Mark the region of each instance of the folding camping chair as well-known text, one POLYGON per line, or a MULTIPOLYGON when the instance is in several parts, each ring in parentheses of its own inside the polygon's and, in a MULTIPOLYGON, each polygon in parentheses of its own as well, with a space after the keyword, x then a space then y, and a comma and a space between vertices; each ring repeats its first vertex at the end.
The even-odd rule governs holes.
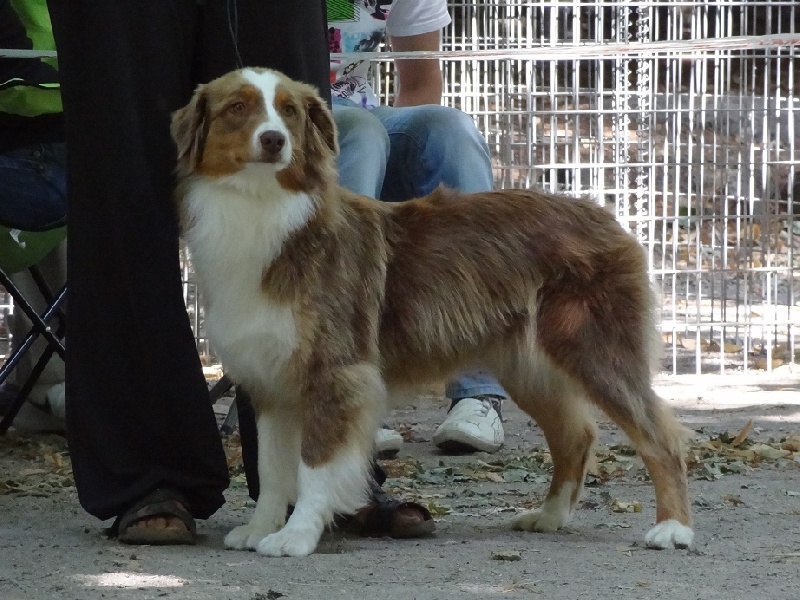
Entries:
POLYGON ((0 423, 0 436, 7 431, 51 358, 56 354, 63 360, 65 355, 63 340, 65 332, 65 320, 62 308, 66 295, 66 284, 55 295, 50 289, 36 265, 66 238, 65 219, 55 223, 49 223, 38 231, 15 229, 14 223, 0 222, 0 284, 13 298, 15 312, 20 311, 32 322, 32 327, 22 340, 15 340, 13 349, 0 368, 0 385, 4 384, 23 357, 30 352, 35 341, 41 337, 46 341, 46 345, 29 375, 6 410, 0 423), (41 314, 37 313, 15 284, 11 280, 9 276, 28 269, 47 306, 41 314), (50 323, 55 320, 55 329, 50 323))
MULTIPOLYGON (((30 374, 6 409, 0 421, 0 435, 4 434, 10 427, 51 358, 56 354, 63 360, 65 356, 64 344, 65 326, 65 316, 62 307, 66 297, 66 284, 55 294, 51 291, 39 269, 36 265, 65 239, 67 230, 64 220, 47 225, 43 230, 37 231, 15 229, 12 223, 0 222, 0 286, 6 289, 13 299, 15 310, 21 311, 32 323, 31 329, 22 340, 15 340, 14 348, 0 368, 0 387, 4 384, 22 359, 31 349, 35 341, 42 336, 47 345, 40 355, 30 374), (10 276, 27 269, 48 307, 40 314, 36 312, 17 286, 11 281, 10 276), (50 324, 54 319, 56 324, 54 329, 50 324)), ((212 405, 234 385, 227 376, 223 376, 209 392, 212 405)), ((234 401, 221 426, 221 433, 226 435, 235 430, 237 422, 237 406, 234 401)))

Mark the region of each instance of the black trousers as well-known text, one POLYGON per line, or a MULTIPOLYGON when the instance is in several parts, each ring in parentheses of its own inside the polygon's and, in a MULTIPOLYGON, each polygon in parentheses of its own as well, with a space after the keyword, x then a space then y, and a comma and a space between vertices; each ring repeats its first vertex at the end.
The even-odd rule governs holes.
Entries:
POLYGON ((68 439, 80 502, 87 511, 101 519, 112 518, 157 486, 172 486, 186 494, 194 517, 206 518, 222 505, 228 472, 183 299, 178 258, 178 232, 173 201, 175 149, 169 135, 170 113, 187 103, 195 86, 237 67, 237 48, 243 66, 269 66, 317 86, 324 95, 329 95, 325 0, 49 0, 61 71, 69 172, 68 238, 67 409, 68 439))

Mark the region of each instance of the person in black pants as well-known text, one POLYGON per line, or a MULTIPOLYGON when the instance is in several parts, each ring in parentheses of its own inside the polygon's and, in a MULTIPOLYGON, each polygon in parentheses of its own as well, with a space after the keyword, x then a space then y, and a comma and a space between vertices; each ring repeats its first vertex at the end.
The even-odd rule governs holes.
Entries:
MULTIPOLYGON (((122 541, 132 543, 193 543, 196 518, 209 518, 223 503, 229 474, 182 296, 175 208, 171 200, 176 153, 169 135, 170 113, 186 104, 195 86, 240 66, 267 66, 314 85, 329 101, 325 0, 48 0, 59 57, 67 146, 69 199, 67 349, 66 396, 67 437, 81 506, 101 520, 117 517, 114 528, 122 541)), ((245 413, 242 428, 244 437, 252 430, 252 414, 245 413)))
POLYGON ((196 86, 241 65, 268 65, 326 91, 329 71, 324 0, 139 0, 49 0, 49 7, 59 56, 68 154, 69 194, 68 274, 67 435, 80 502, 88 512, 102 519, 124 516, 117 524, 121 541, 188 543, 194 539, 194 518, 207 518, 223 504, 228 471, 181 290, 177 223, 173 201, 175 150, 169 134, 170 113, 186 104, 196 86), (167 528, 134 526, 144 517, 173 515, 182 519, 167 528))

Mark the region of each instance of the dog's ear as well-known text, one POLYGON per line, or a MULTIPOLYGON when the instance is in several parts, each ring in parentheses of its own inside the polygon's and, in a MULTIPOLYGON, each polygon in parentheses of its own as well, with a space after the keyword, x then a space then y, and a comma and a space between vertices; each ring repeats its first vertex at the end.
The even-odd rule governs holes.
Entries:
POLYGON ((326 103, 313 88, 309 88, 304 95, 304 100, 308 117, 306 128, 306 140, 309 145, 310 156, 321 156, 331 152, 334 156, 338 155, 339 150, 336 130, 331 110, 326 103))
POLYGON ((201 160, 210 122, 207 112, 208 104, 207 94, 203 86, 199 86, 188 105, 174 112, 172 118, 170 130, 171 135, 177 146, 179 162, 187 159, 191 170, 195 169, 201 160))

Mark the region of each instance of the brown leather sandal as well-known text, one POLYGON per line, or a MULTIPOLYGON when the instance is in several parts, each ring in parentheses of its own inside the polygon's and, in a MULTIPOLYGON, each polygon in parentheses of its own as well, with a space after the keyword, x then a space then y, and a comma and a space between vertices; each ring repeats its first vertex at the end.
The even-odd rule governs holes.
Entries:
POLYGON ((429 536, 435 532, 435 523, 429 510, 421 504, 414 502, 402 502, 390 496, 376 483, 372 481, 371 488, 373 498, 371 503, 354 515, 338 521, 339 526, 346 532, 365 537, 419 538, 429 536))
POLYGON ((110 535, 119 539, 122 543, 138 545, 178 545, 195 544, 197 540, 195 520, 187 509, 188 503, 185 497, 177 490, 161 488, 155 490, 120 515, 109 530, 110 535), (181 521, 184 528, 137 527, 136 523, 141 520, 154 517, 175 518, 181 521))

